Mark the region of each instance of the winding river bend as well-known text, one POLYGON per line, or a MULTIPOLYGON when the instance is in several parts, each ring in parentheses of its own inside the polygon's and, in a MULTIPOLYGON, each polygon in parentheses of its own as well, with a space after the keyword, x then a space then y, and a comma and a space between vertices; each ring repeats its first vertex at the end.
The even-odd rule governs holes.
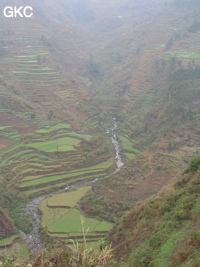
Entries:
MULTIPOLYGON (((20 231, 21 236, 26 242, 30 250, 30 251, 33 255, 35 254, 41 249, 42 245, 40 233, 39 229, 40 227, 40 216, 38 212, 38 207, 41 201, 50 195, 45 195, 35 198, 29 202, 23 210, 23 214, 24 214, 30 218, 33 228, 33 229, 30 234, 26 234, 22 231, 20 231)), ((110 136, 110 137, 115 149, 115 160, 117 167, 114 173, 118 171, 120 170, 120 169, 124 164, 122 161, 120 154, 120 148, 115 131, 116 130, 119 123, 119 122, 116 121, 116 118, 114 118, 114 123, 113 127, 112 127, 106 131, 110 136)), ((67 190, 71 188, 75 188, 84 186, 88 185, 92 185, 100 178, 96 178, 96 179, 87 182, 77 183, 73 185, 68 186, 63 190, 67 190)))

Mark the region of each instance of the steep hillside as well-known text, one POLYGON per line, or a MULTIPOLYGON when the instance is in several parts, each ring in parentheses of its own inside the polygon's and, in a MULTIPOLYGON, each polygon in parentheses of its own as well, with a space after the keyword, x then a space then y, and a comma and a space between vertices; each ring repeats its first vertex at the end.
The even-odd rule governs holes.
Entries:
POLYGON ((190 7, 182 5, 178 6, 173 4, 169 4, 155 15, 147 21, 134 27, 128 23, 126 23, 118 29, 118 35, 109 40, 106 46, 99 49, 96 57, 100 62, 104 74, 101 83, 95 88, 98 92, 97 97, 105 104, 119 106, 126 110, 140 97, 143 97, 148 91, 153 89, 155 83, 158 77, 151 80, 151 75, 154 70, 155 66, 160 60, 164 66, 169 62, 172 57, 178 58, 185 67, 193 59, 197 64, 199 51, 198 42, 199 31, 193 31, 191 27, 196 20, 198 21, 198 5, 195 9, 191 1, 190 7), (105 91, 110 98, 104 96, 105 91), (189 41, 192 39, 192 43, 189 41))
POLYGON ((187 171, 181 177, 177 179, 173 187, 169 183, 167 187, 160 193, 143 202, 138 203, 137 206, 122 219, 111 233, 110 240, 115 248, 117 258, 121 260, 119 266, 160 266, 199 266, 200 262, 199 248, 200 244, 200 231, 199 233, 200 217, 199 209, 200 201, 199 195, 200 181, 200 156, 196 156, 192 161, 187 171))
MULTIPOLYGON (((100 91, 108 95, 113 86, 106 81, 110 73, 110 69, 118 64, 118 58, 124 57, 120 53, 121 40, 125 37, 124 32, 132 31, 133 27, 140 25, 149 20, 149 18, 155 14, 157 10, 163 6, 166 0, 150 1, 134 1, 124 0, 123 2, 118 0, 106 2, 102 0, 98 1, 89 0, 85 1, 78 0, 74 1, 48 1, 48 5, 45 3, 37 3, 42 6, 44 14, 50 14, 56 20, 58 27, 56 33, 56 42, 60 50, 60 60, 64 67, 63 71, 67 70, 71 75, 78 85, 82 87, 92 95, 96 95, 100 91), (73 55, 73 60, 70 59, 73 55)), ((101 104, 99 93, 96 100, 101 104)))
MULTIPOLYGON (((88 94, 75 85, 68 71, 68 76, 60 70, 59 53, 62 53, 62 49, 58 49, 56 41, 56 36, 54 32, 59 32, 60 24, 48 17, 48 13, 41 17, 42 10, 38 7, 35 10, 35 16, 29 19, 23 18, 8 18, 1 17, 1 29, 0 33, 1 43, 1 79, 4 86, 1 90, 3 95, 1 99, 2 103, 2 109, 6 111, 5 106, 8 101, 7 108, 16 111, 23 112, 23 107, 26 112, 35 113, 31 116, 40 115, 47 118, 52 117, 63 120, 64 119, 73 125, 75 129, 79 129, 87 118, 99 113, 98 107, 94 107, 88 94), (25 101, 28 103, 20 105, 19 101, 25 101), (5 100, 5 95, 9 96, 9 100, 5 100), (91 112, 88 114, 88 107, 91 112)), ((78 57, 74 56, 78 49, 67 54, 67 60, 72 63, 78 57)), ((65 43, 65 48, 69 47, 69 51, 71 46, 69 41, 65 43)), ((71 28, 68 32, 68 38, 71 39, 69 35, 73 33, 71 28)), ((1 10, 4 6, 4 3, 1 3, 1 10)), ((33 8, 37 5, 34 3, 33 8)), ((76 37, 73 41, 76 42, 76 37)))
MULTIPOLYGON (((46 199, 40 204, 41 224, 50 238, 59 238, 64 241, 72 237, 83 243, 83 233, 79 234, 81 230, 80 213, 88 224, 92 224, 90 240, 95 241, 109 230, 114 222, 139 201, 158 193, 167 182, 179 176, 193 156, 199 153, 200 111, 200 51, 199 47, 200 35, 200 7, 197 0, 168 1, 162 0, 123 1, 85 0, 15 1, 16 5, 33 5, 35 15, 29 19, 0 17, 0 183, 0 205, 4 211, 2 218, 6 212, 18 228, 29 234, 32 228, 30 218, 23 213, 25 205, 35 197, 51 193, 78 183, 84 186, 70 192, 55 194, 56 204, 52 204, 51 198, 46 199), (120 151, 124 165, 118 172, 113 172, 116 168, 113 146, 107 131, 113 124, 113 117, 118 123, 116 134, 121 147, 120 151), (76 222, 71 229, 73 236, 65 226, 65 219, 76 222), (72 192, 76 196, 72 201, 64 202, 72 192), (99 180, 91 187, 86 182, 99 180)), ((5 6, 3 0, 0 4, 0 10, 5 6)), ((13 1, 7 0, 6 5, 11 5, 13 1)), ((123 248, 124 254, 128 252, 123 248)), ((117 235, 116 240, 121 240, 117 235)))
POLYGON ((200 233, 199 229, 200 221, 200 199, 199 195, 200 191, 200 156, 193 158, 187 170, 179 177, 170 182, 159 194, 155 195, 147 200, 140 202, 116 224, 109 236, 109 240, 112 244, 115 255, 113 258, 113 251, 103 241, 98 249, 88 248, 85 243, 81 245, 79 244, 70 246, 61 244, 57 244, 52 245, 33 259, 24 258, 22 255, 15 254, 11 257, 5 256, 0 258, 2 262, 6 266, 16 266, 17 264, 24 267, 30 265, 39 267, 45 264, 47 266, 85 266, 90 267, 94 266, 115 267, 133 267, 143 267, 150 266, 154 267, 177 266, 186 266, 194 267, 199 266, 200 262, 199 248, 200 244, 200 233))
POLYGON ((1 225, 0 232, 0 239, 2 239, 8 236, 10 236, 14 233, 14 229, 11 223, 10 223, 8 218, 7 218, 1 208, 0 210, 0 227, 1 225))
MULTIPOLYGON (((111 126, 111 120, 106 111, 99 106, 96 100, 89 95, 90 89, 98 84, 100 73, 98 64, 90 52, 95 49, 120 33, 120 27, 126 23, 140 24, 156 11, 165 2, 159 0, 153 4, 146 5, 146 0, 140 4, 125 1, 122 5, 121 1, 111 1, 106 5, 102 5, 102 1, 72 1, 15 1, 16 6, 25 5, 32 5, 35 15, 31 18, 5 18, 1 12, 0 43, 0 95, 1 114, 0 119, 0 163, 2 191, 1 196, 1 205, 13 219, 18 227, 28 232, 31 228, 30 223, 20 212, 27 201, 34 196, 55 190, 55 188, 62 188, 71 183, 90 180, 104 176, 115 169, 111 145, 108 141, 108 137, 101 137, 96 134, 104 133, 106 128, 111 126), (135 18, 136 10, 142 6, 141 13, 135 18)), ((5 2, 1 1, 0 6, 1 11, 5 6, 5 2)), ((6 5, 12 6, 14 2, 7 0, 6 5)))
MULTIPOLYGON (((111 56, 114 50, 123 52, 122 60, 115 64, 108 56, 105 66, 108 65, 109 75, 103 77, 102 85, 109 81, 109 86, 100 87, 95 97, 103 104, 113 108, 110 112, 121 122, 119 126, 118 135, 121 146, 121 151, 125 165, 119 172, 97 183, 94 188, 94 200, 93 210, 98 199, 104 198, 108 205, 119 199, 123 201, 128 205, 144 199, 158 192, 166 182, 180 174, 186 167, 191 157, 199 153, 200 110, 199 69, 200 63, 199 59, 200 55, 199 47, 200 33, 198 26, 199 16, 199 5, 195 5, 196 1, 183 1, 179 6, 176 1, 171 1, 148 22, 131 29, 124 35, 113 41, 110 51, 111 56)), ((105 216, 105 210, 101 213, 105 216)), ((109 211, 109 216, 113 216, 109 211)))
MULTIPOLYGON (((62 52, 57 43, 57 35, 64 30, 58 21, 52 18, 48 11, 42 15, 43 9, 34 2, 23 1, 24 5, 33 4, 35 14, 31 19, 17 18, 5 19, 1 13, 0 40, 0 169, 0 205, 11 218, 16 227, 27 233, 32 229, 29 217, 24 215, 22 211, 27 202, 35 196, 64 188, 70 184, 91 180, 104 176, 113 171, 115 167, 111 146, 107 139, 99 135, 101 129, 98 118, 101 113, 100 107, 91 98, 88 93, 76 85, 67 68, 64 70, 59 58, 62 52)), ((70 47, 76 47, 68 40, 64 40, 64 47, 69 49, 67 54, 69 62, 73 62, 78 66, 78 58, 75 53, 79 48, 70 51, 70 47)), ((64 26, 65 35, 73 34, 73 27, 68 28, 64 26)), ((9 237, 10 233, 2 228, 4 234, 0 238, 9 237)), ((5 3, 1 1, 0 7, 3 11, 5 3)), ((12 5, 12 1, 7 1, 7 5, 12 5)), ((21 4, 21 1, 16 1, 16 5, 21 4)), ((63 43, 59 38, 58 44, 63 43)), ((0 216, 4 218, 4 212, 0 216)), ((75 36, 73 41, 77 42, 75 36)), ((73 69, 72 63, 69 67, 73 69)), ((7 222, 7 216, 4 221, 7 222)))

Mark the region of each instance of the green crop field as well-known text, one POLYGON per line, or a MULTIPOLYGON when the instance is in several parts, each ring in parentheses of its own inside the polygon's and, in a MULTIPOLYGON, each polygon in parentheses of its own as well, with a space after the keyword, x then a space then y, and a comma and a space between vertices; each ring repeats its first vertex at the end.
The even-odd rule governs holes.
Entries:
POLYGON ((87 232, 87 242, 97 242, 97 240, 103 238, 107 232, 114 226, 110 223, 93 218, 89 218, 81 215, 81 212, 77 209, 73 208, 78 201, 82 198, 91 187, 92 186, 84 186, 76 189, 72 191, 60 193, 49 197, 43 200, 40 204, 39 208, 42 213, 42 217, 41 222, 42 227, 46 228, 49 235, 55 238, 60 238, 64 241, 69 241, 69 239, 79 240, 81 243, 83 240, 83 232, 87 232), (71 209, 67 208, 71 206, 71 209))
POLYGON ((84 196, 87 191, 91 189, 91 186, 85 186, 87 187, 83 187, 77 188, 77 189, 70 192, 66 192, 53 195, 53 196, 48 199, 48 207, 54 207, 58 206, 69 207, 74 207, 77 202, 84 196))
MULTIPOLYGON (((68 239, 70 238, 72 239, 76 238, 80 238, 80 236, 83 240, 83 234, 79 232, 74 233, 74 232, 70 233, 51 233, 49 234, 53 237, 56 237, 68 239)), ((88 230, 87 235, 87 237, 104 237, 105 235, 105 233, 99 232, 100 233, 93 232, 89 232, 88 230)))
POLYGON ((39 208, 42 213, 41 225, 44 227, 45 227, 57 220, 62 218, 69 210, 70 209, 62 208, 49 208, 48 205, 48 199, 45 199, 40 203, 39 208))
POLYGON ((76 133, 74 132, 68 132, 67 135, 74 136, 75 137, 87 139, 91 137, 90 135, 76 133))
POLYGON ((39 142, 28 144, 26 144, 26 146, 36 148, 42 151, 49 152, 60 152, 65 151, 74 150, 76 149, 72 146, 79 143, 81 141, 79 140, 74 138, 68 137, 65 138, 56 139, 49 141, 39 142))
POLYGON ((111 223, 99 221, 98 219, 90 218, 84 217, 86 216, 81 216, 81 215, 80 211, 76 209, 72 209, 64 215, 61 219, 56 221, 49 226, 49 231, 52 232, 78 232, 82 233, 83 229, 88 230, 89 228, 89 232, 98 231, 101 229, 101 231, 107 231, 111 230, 113 225, 111 223), (81 219, 83 223, 83 225, 82 226, 81 219))
POLYGON ((124 153, 125 156, 129 159, 133 159, 137 156, 135 154, 131 153, 124 153))
POLYGON ((188 52, 184 50, 172 50, 165 52, 165 55, 168 57, 175 56, 179 58, 192 59, 196 59, 200 58, 200 54, 197 54, 193 52, 188 52))
MULTIPOLYGON (((69 212, 73 211, 74 212, 70 213, 70 217, 75 215, 75 219, 77 220, 78 213, 78 210, 72 210, 62 207, 64 208, 58 207, 50 207, 49 204, 49 200, 53 200, 50 198, 52 197, 45 199, 40 203, 39 209, 41 210, 42 214, 42 218, 41 223, 43 227, 45 227, 51 225, 52 223, 61 219, 69 212)), ((94 222, 92 218, 92 223, 95 223, 96 230, 94 231, 107 231, 108 224, 107 222, 95 221, 94 222)), ((79 192, 83 191, 85 195, 86 188, 87 189, 89 188, 85 187, 82 187, 84 188, 80 188, 79 192)), ((60 199, 61 200, 60 205, 57 201, 58 205, 57 203, 58 206, 62 206, 62 203, 63 199, 60 199)), ((77 234, 73 233, 73 235, 80 235, 80 233, 77 234)), ((79 199, 77 198, 79 200, 82 196, 80 193, 79 199)), ((79 221, 80 219, 80 215, 78 219, 79 221)), ((58 199, 57 199, 58 202, 60 200, 58 199)), ((90 222, 90 219, 89 221, 86 222, 90 222)), ((71 193, 73 192, 68 192, 71 193)), ((64 231, 59 231, 62 232, 64 231)))
POLYGON ((49 183, 54 181, 65 180, 63 179, 70 180, 72 178, 77 176, 82 178, 83 180, 84 178, 84 176, 92 175, 97 173, 101 174, 101 172, 95 172, 92 170, 90 171, 80 172, 76 172, 72 174, 71 173, 67 174, 55 175, 51 176, 41 177, 40 175, 36 177, 37 176, 31 176, 26 178, 30 179, 29 178, 33 179, 33 180, 25 182, 23 182, 20 186, 21 188, 29 186, 40 185, 40 184, 49 183))
MULTIPOLYGON (((79 168, 69 167, 73 164, 78 163, 82 160, 82 154, 78 150, 73 147, 73 144, 79 144, 83 139, 92 137, 89 135, 72 132, 68 132, 64 137, 59 134, 53 136, 54 140, 48 140, 47 133, 49 135, 53 130, 62 131, 70 128, 69 124, 61 123, 55 125, 51 125, 47 120, 48 126, 30 134, 26 138, 33 143, 24 144, 24 142, 19 143, 0 153, 1 159, 0 167, 8 164, 12 166, 12 170, 15 174, 15 178, 20 179, 19 188, 25 188, 28 186, 35 186, 40 185, 41 190, 34 188, 28 188, 32 193, 41 191, 45 188, 50 188, 51 184, 49 184, 56 181, 60 185, 67 185, 70 183, 83 180, 91 180, 106 175, 113 164, 113 158, 95 165, 89 166, 85 168, 81 164, 79 168), (64 158, 60 155, 57 160, 50 152, 61 152, 64 150, 65 152, 70 151, 64 158)), ((30 120, 31 116, 31 113, 27 113, 17 112, 16 115, 25 120, 30 120)), ((40 116, 36 116, 35 121, 46 124, 46 119, 40 116)), ((11 132, 6 133, 7 136, 15 136, 17 132, 9 131, 11 132)), ((14 181, 10 178, 10 182, 14 181)))
POLYGON ((119 136, 119 138, 122 143, 122 148, 128 152, 130 154, 131 152, 136 154, 140 154, 141 152, 138 150, 134 148, 133 147, 133 143, 128 139, 124 136, 119 136))
POLYGON ((1 131, 7 128, 11 127, 13 126, 0 126, 0 131, 1 131))
MULTIPOLYGON (((101 163, 87 168, 83 168, 77 169, 73 171, 55 173, 51 175, 47 175, 43 176, 42 174, 40 175, 31 175, 25 176, 21 185, 20 186, 21 188, 34 185, 41 184, 54 181, 58 181, 64 179, 69 180, 69 179, 77 176, 79 177, 83 176, 82 178, 83 180, 85 176, 92 175, 92 177, 99 173, 99 176, 104 175, 105 175, 108 168, 112 166, 113 162, 112 158, 107 161, 101 163)), ((23 172, 23 174, 30 171, 34 171, 34 169, 32 168, 28 168, 27 167, 28 171, 23 172)), ((41 165, 40 168, 41 170, 41 165)))
POLYGON ((54 125, 47 128, 43 128, 43 129, 36 130, 37 133, 48 133, 56 130, 65 129, 69 129, 70 127, 70 125, 68 124, 61 123, 54 125))
POLYGON ((25 194, 29 195, 40 192, 40 195, 44 193, 42 192, 48 192, 48 189, 58 189, 67 187, 69 185, 75 184, 82 181, 88 181, 93 180, 97 178, 100 178, 105 176, 105 174, 97 174, 95 175, 89 175, 82 177, 76 177, 72 179, 64 181, 59 181, 55 184, 54 185, 48 184, 48 183, 43 186, 36 189, 33 186, 33 190, 32 188, 25 189, 27 188, 23 188, 25 193, 25 194))
POLYGON ((20 236, 16 235, 13 235, 11 236, 0 240, 0 247, 4 247, 12 244, 14 240, 18 238, 20 236))
POLYGON ((2 130, 1 134, 12 140, 17 141, 21 140, 20 139, 20 135, 16 132, 3 132, 2 130))

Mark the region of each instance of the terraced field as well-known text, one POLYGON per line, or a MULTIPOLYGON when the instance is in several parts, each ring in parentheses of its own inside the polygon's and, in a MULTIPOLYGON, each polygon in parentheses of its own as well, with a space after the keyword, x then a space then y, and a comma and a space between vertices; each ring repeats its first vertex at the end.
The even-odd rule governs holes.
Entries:
MULTIPOLYGON (((25 133, 21 132, 19 126, 18 128, 14 125, 1 125, 0 133, 11 142, 16 141, 12 144, 0 151, 0 171, 6 181, 6 188, 9 190, 16 188, 21 195, 27 195, 30 199, 42 194, 48 194, 57 190, 79 182, 90 181, 105 176, 110 173, 115 169, 115 165, 114 158, 104 152, 100 153, 101 149, 99 145, 101 141, 96 136, 97 144, 95 144, 91 135, 75 132, 68 123, 60 121, 57 124, 47 120, 41 116, 37 116, 34 121, 39 122, 33 132, 25 133), (88 154, 93 159, 89 161, 87 159, 88 154), (13 140, 13 136, 19 136, 18 139, 13 140), (9 175, 4 171, 9 169, 9 175), (93 157, 98 154, 97 158, 93 157)), ((85 187, 66 193, 56 194, 49 198, 44 200, 41 205, 42 215, 42 226, 48 229, 47 234, 55 237, 61 235, 61 240, 66 240, 74 237, 82 243, 83 238, 83 234, 81 229, 80 212, 74 208, 76 204, 85 194, 92 187, 85 187), (63 224, 63 220, 67 215, 68 225, 75 221, 76 228, 73 229, 73 233, 70 234, 70 229, 62 235, 63 228, 55 230, 57 225, 63 224)), ((88 234, 88 241, 95 242, 104 236, 113 225, 101 222, 95 219, 87 218, 83 218, 87 222, 85 226, 87 229, 90 224, 91 231, 88 234), (104 230, 99 232, 101 228, 104 230)), ((30 115, 19 111, 18 116, 24 121, 30 122, 30 115)), ((2 246, 8 245, 12 245, 16 237, 10 237, 2 241, 2 246)))
POLYGON ((3 248, 11 246, 14 241, 20 237, 17 235, 13 235, 7 238, 3 238, 5 239, 0 240, 0 248, 3 248))
POLYGON ((40 209, 42 213, 42 218, 41 223, 42 227, 46 229, 48 235, 62 240, 70 242, 70 238, 83 243, 84 233, 86 233, 87 242, 96 242, 100 239, 104 237, 108 231, 112 228, 112 224, 105 221, 101 221, 97 219, 93 218, 89 218, 82 215, 79 210, 75 208, 76 203, 80 200, 91 187, 87 186, 78 188, 72 191, 60 193, 52 196, 43 200, 40 204, 40 209))
POLYGON ((123 136, 119 136, 119 139, 121 143, 122 147, 122 152, 123 154, 126 158, 128 160, 135 158, 135 156, 141 153, 140 151, 133 147, 133 142, 124 135, 123 136))
POLYGON ((179 49, 181 50, 172 50, 165 52, 164 56, 167 57, 174 57, 186 59, 198 59, 200 58, 200 54, 196 54, 195 52, 190 52, 183 50, 179 49))
MULTIPOLYGON (((0 92, 0 160, 0 172, 9 167, 9 178, 3 177, 8 180, 8 188, 14 185, 28 195, 38 193, 44 190, 49 190, 58 186, 62 187, 71 183, 84 180, 91 180, 105 175, 112 170, 113 159, 108 157, 104 154, 91 162, 87 162, 87 151, 83 151, 83 142, 87 142, 93 137, 86 134, 84 130, 80 131, 81 126, 87 118, 87 110, 91 113, 93 109, 89 102, 90 98, 86 92, 76 87, 73 81, 64 74, 60 72, 59 60, 55 60, 52 51, 56 45, 55 40, 51 40, 51 31, 45 28, 35 18, 27 22, 26 27, 17 19, 14 21, 2 21, 0 32, 1 40, 5 49, 0 58, 0 78, 2 85, 0 92), (80 98, 83 103, 80 105, 80 98)), ((96 147, 93 151, 91 146, 91 154, 99 149, 96 147)))
POLYGON ((17 82, 24 91, 26 99, 33 102, 37 103, 41 103, 41 99, 43 98, 42 105, 49 106, 53 106, 53 101, 55 100, 55 96, 53 92, 63 90, 63 87, 66 82, 53 68, 48 67, 46 61, 48 60, 49 52, 42 47, 27 47, 23 52, 22 56, 20 51, 20 53, 14 53, 14 55, 10 57, 1 59, 0 62, 0 67, 3 68, 11 69, 13 75, 17 82))
MULTIPOLYGON (((96 178, 104 176, 110 172, 111 172, 114 161, 111 157, 106 159, 99 157, 98 164, 87 163, 83 160, 87 152, 82 150, 82 142, 90 142, 91 136, 89 135, 72 132, 69 124, 61 123, 51 125, 36 130, 33 134, 24 135, 16 134, 25 141, 20 142, 12 147, 0 153, 1 160, 0 167, 9 166, 11 172, 11 176, 8 183, 11 186, 16 183, 20 189, 27 194, 36 193, 46 189, 48 190, 54 187, 63 187, 76 182, 81 181, 92 180, 96 178)), ((0 131, 4 131, 7 127, 5 126, 0 131)), ((8 131, 8 136, 13 136, 9 133, 8 131)), ((92 153, 96 150, 90 151, 92 153)))
POLYGON ((56 130, 63 129, 69 129, 70 127, 70 125, 68 124, 61 123, 48 127, 37 130, 36 129, 36 133, 49 133, 56 130))
POLYGON ((88 186, 84 187, 80 187, 76 189, 66 193, 67 192, 56 194, 49 198, 47 202, 48 207, 52 208, 55 207, 66 207, 70 208, 74 207, 79 200, 85 195, 85 193, 91 189, 91 186, 88 186))
POLYGON ((29 147, 38 149, 42 151, 49 152, 56 152, 60 151, 61 152, 66 151, 70 151, 75 150, 74 145, 79 143, 80 141, 76 140, 78 139, 67 137, 64 138, 54 139, 50 141, 39 142, 33 143, 26 145, 29 147))
MULTIPOLYGON (((49 45, 52 41, 46 40, 49 31, 44 27, 39 25, 37 21, 28 21, 25 28, 21 21, 16 19, 16 22, 10 21, 1 22, 0 36, 2 43, 9 44, 3 48, 6 48, 0 59, 0 77, 2 84, 4 84, 7 91, 12 97, 13 101, 18 100, 22 106, 22 95, 23 97, 23 108, 27 109, 28 105, 31 106, 32 111, 28 114, 26 114, 20 109, 18 104, 13 105, 13 111, 14 115, 23 119, 28 120, 36 118, 35 122, 38 127, 42 127, 42 121, 40 124, 40 119, 47 117, 49 118, 55 114, 63 119, 66 118, 71 123, 78 128, 78 124, 85 120, 87 116, 78 108, 80 99, 88 100, 90 98, 86 93, 75 87, 75 85, 64 75, 60 73, 60 67, 52 57, 52 50, 49 45), (12 35, 10 32, 10 28, 12 28, 12 35), (33 30, 31 33, 28 28, 33 30), (41 111, 42 116, 38 115, 41 111), (40 112, 35 112, 36 110, 40 112)), ((6 109, 2 109, 2 113, 10 112, 10 108, 6 105, 6 109)), ((90 108, 85 105, 85 109, 90 108)), ((48 127, 48 122, 46 124, 48 127)))

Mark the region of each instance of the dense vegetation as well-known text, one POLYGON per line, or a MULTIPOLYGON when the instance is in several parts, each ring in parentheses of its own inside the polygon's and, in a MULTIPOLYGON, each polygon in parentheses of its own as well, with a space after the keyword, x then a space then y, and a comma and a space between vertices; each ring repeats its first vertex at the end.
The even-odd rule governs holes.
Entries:
POLYGON ((19 254, 10 255, 6 255, 0 258, 0 265, 3 267, 11 267, 15 266, 26 267, 42 267, 40 266, 49 267, 60 267, 73 266, 92 267, 97 266, 108 267, 112 267, 117 266, 113 254, 111 247, 107 246, 105 242, 102 242, 99 247, 95 248, 88 248, 86 241, 86 237, 83 244, 74 243, 70 246, 61 244, 63 243, 58 244, 49 246, 48 248, 44 250, 33 260, 27 259, 27 257, 19 254))
POLYGON ((9 220, 2 210, 0 208, 0 239, 4 239, 5 237, 10 236, 14 233, 14 228, 10 222, 9 221, 9 220))
POLYGON ((199 194, 200 192, 200 166, 199 155, 191 161, 187 174, 182 175, 171 189, 167 189, 145 201, 140 203, 120 221, 110 236, 116 250, 116 255, 122 262, 120 266, 164 266, 199 266, 200 262, 199 248, 200 244, 200 234, 199 230, 200 216, 199 210, 200 202, 199 194))
POLYGON ((109 200, 104 197, 95 198, 95 194, 93 192, 89 192, 82 200, 80 206, 81 208, 87 215, 92 216, 112 222, 116 222, 126 211, 130 209, 130 206, 126 203, 125 203, 118 201, 114 201, 110 202, 109 200))

